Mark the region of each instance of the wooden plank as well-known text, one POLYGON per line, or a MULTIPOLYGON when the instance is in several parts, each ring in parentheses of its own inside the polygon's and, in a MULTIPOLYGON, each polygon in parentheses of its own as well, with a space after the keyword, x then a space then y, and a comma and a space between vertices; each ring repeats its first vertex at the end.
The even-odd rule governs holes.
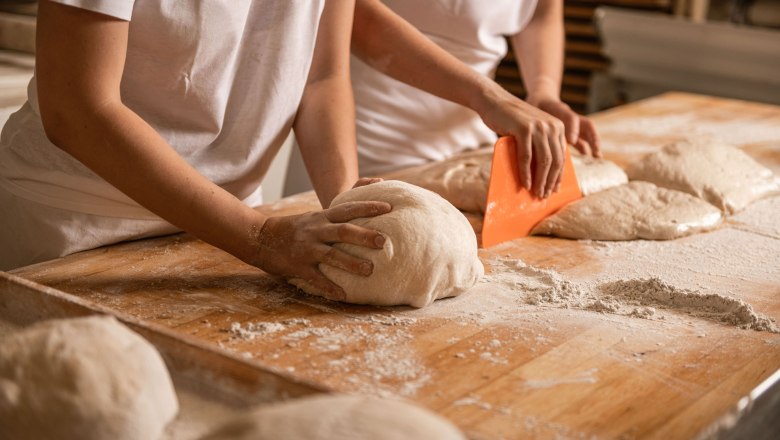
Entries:
MULTIPOLYGON (((223 357, 256 373, 303 385, 300 392, 320 390, 352 391, 407 397, 450 418, 473 438, 578 437, 689 438, 701 432, 780 366, 780 335, 744 330, 663 310, 653 319, 608 315, 585 310, 530 305, 518 300, 522 295, 493 277, 460 298, 439 301, 424 310, 351 306, 309 296, 191 237, 180 235, 116 245, 17 270, 14 274, 67 293, 53 297, 116 314, 155 334, 209 350, 211 366, 223 357)), ((503 257, 520 259, 527 264, 555 270, 565 276, 590 280, 609 272, 634 277, 641 272, 687 274, 704 288, 727 292, 752 304, 757 311, 780 320, 780 276, 775 267, 780 255, 780 239, 729 223, 718 231, 666 243, 638 242, 617 246, 533 236, 479 253, 490 274, 503 257), (713 266, 702 272, 695 259, 708 257, 713 266), (714 261, 708 251, 726 248, 730 251, 714 261), (768 256, 763 260, 750 259, 758 251, 768 256)), ((624 164, 670 141, 689 135, 713 135, 735 143, 778 172, 780 166, 780 107, 686 94, 669 94, 592 116, 601 131, 606 156, 624 164)), ((316 208, 317 200, 311 192, 258 209, 281 216, 316 208)), ((17 305, 22 309, 45 310, 50 289, 35 287, 41 294, 17 305)))

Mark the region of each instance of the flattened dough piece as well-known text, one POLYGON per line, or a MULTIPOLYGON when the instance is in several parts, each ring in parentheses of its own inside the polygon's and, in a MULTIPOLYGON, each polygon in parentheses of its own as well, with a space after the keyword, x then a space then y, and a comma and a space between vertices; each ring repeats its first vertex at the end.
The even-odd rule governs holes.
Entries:
POLYGON ((638 239, 667 240, 713 229, 722 222, 722 213, 715 207, 686 193, 657 187, 653 183, 637 181, 605 190, 570 204, 538 224, 531 233, 537 235, 553 235, 565 238, 620 241, 638 239))
POLYGON ((609 188, 624 184, 628 182, 628 178, 623 169, 613 162, 588 156, 578 155, 572 154, 571 156, 580 189, 585 196, 599 192, 609 188))
MULTIPOLYGON (((462 211, 484 213, 491 170, 492 148, 486 148, 461 154, 448 160, 431 164, 418 170, 414 175, 404 179, 405 181, 432 191, 440 195, 462 211)), ((611 161, 572 154, 572 158, 579 185, 584 195, 588 195, 608 188, 626 183, 628 179, 624 171, 611 161)))
MULTIPOLYGON (((484 268, 478 257, 476 237, 470 224, 461 212, 437 194, 404 182, 389 180, 345 191, 333 200, 331 207, 354 201, 384 201, 392 204, 392 211, 377 217, 354 219, 350 223, 381 232, 386 239, 384 247, 380 250, 342 243, 334 245, 352 255, 372 261, 374 265, 373 273, 367 277, 359 276, 325 264, 319 266, 325 276, 344 290, 349 303, 381 305, 409 305, 422 308, 437 299, 459 295, 474 286, 484 274, 484 268)), ((321 295, 316 289, 301 279, 292 279, 291 283, 312 294, 321 295)))
POLYGON ((461 154, 455 157, 423 167, 414 175, 403 180, 439 194, 457 208, 466 212, 484 212, 485 208, 491 168, 492 148, 485 148, 461 154))
POLYGON ((720 142, 700 139, 672 143, 630 165, 627 171, 630 180, 638 180, 652 182, 658 186, 685 192, 708 202, 729 214, 739 211, 755 200, 780 191, 778 180, 769 169, 759 164, 748 155, 736 147, 720 142))
POLYGON ((450 422, 431 412, 411 404, 393 400, 385 400, 368 396, 345 395, 341 396, 320 396, 298 399, 282 403, 263 406, 235 418, 200 440, 319 440, 342 439, 402 440, 465 440, 463 434, 450 422))
POLYGON ((159 438, 165 427, 178 412, 178 401, 165 364, 153 345, 111 317, 93 316, 84 318, 44 321, 9 335, 0 343, 0 438, 19 439, 147 440, 159 438))

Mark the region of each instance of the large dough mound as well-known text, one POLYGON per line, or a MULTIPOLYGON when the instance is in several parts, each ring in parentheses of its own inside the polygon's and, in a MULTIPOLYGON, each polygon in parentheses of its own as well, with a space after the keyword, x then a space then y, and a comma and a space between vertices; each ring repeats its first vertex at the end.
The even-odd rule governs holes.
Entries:
POLYGON ((670 144, 630 165, 627 171, 630 179, 652 182, 658 186, 685 192, 709 202, 729 214, 739 211, 755 200, 767 195, 780 192, 780 185, 771 171, 759 164, 740 149, 720 142, 705 140, 689 140, 670 144))
MULTIPOLYGON (((331 207, 354 201, 382 201, 390 203, 393 208, 391 212, 377 217, 356 219, 351 223, 381 232, 387 238, 383 249, 379 250, 341 243, 336 246, 348 253, 372 261, 374 265, 373 273, 367 277, 352 274, 325 264, 320 265, 320 269, 326 277, 345 290, 346 302, 362 304, 385 305, 408 305, 423 307, 440 298, 456 296, 471 288, 481 277, 484 269, 477 255, 477 241, 471 226, 462 213, 441 197, 430 191, 399 181, 386 181, 349 190, 339 195, 332 201, 331 207)), ((303 280, 295 279, 289 281, 309 293, 320 294, 303 280)))
POLYGON ((200 440, 332 440, 361 440, 365 439, 380 440, 465 440, 464 436, 448 421, 428 411, 407 403, 364 396, 317 396, 261 407, 235 418, 200 440))
POLYGON ((551 235, 574 239, 611 240, 629 240, 638 239, 667 240, 713 229, 721 223, 722 215, 720 211, 708 203, 682 192, 660 188, 648 182, 630 182, 630 183, 608 189, 567 205, 555 214, 542 221, 533 229, 532 234, 541 235, 551 235))
MULTIPOLYGON (((440 195, 462 211, 484 213, 490 177, 492 154, 492 147, 465 153, 444 161, 431 164, 416 170, 415 174, 403 180, 430 190, 440 195)), ((626 183, 628 179, 624 171, 611 161, 572 154, 572 160, 579 185, 584 195, 592 194, 605 189, 626 183)))
POLYGON ((111 317, 96 317, 46 321, 9 335, 0 346, 0 434, 7 439, 152 440, 158 438, 178 411, 178 401, 165 365, 152 345, 111 317))

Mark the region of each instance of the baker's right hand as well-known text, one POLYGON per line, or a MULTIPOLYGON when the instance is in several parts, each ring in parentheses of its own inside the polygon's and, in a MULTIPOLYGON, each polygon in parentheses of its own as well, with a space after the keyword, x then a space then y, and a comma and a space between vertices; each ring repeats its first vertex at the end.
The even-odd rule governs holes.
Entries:
POLYGON ((390 212, 392 208, 390 204, 383 202, 365 201, 344 203, 322 211, 287 216, 271 217, 267 218, 254 238, 256 251, 252 264, 269 273, 290 279, 297 278, 302 279, 325 294, 326 298, 333 300, 345 300, 346 296, 344 290, 326 278, 319 269, 319 264, 326 264, 362 276, 369 276, 374 269, 371 261, 355 257, 333 246, 337 243, 347 243, 381 250, 386 240, 379 232, 348 223, 352 219, 378 216, 390 212))

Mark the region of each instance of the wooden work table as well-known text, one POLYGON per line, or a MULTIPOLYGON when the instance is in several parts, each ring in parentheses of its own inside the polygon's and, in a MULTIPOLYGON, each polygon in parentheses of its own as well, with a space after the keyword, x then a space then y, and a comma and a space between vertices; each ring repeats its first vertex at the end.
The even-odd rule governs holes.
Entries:
MULTIPOLYGON (((647 319, 551 306, 533 306, 514 300, 512 289, 490 278, 459 298, 444 300, 424 309, 351 306, 311 297, 185 234, 110 246, 11 271, 0 282, 0 318, 31 314, 26 320, 100 312, 116 314, 159 346, 172 369, 185 370, 202 366, 232 388, 252 387, 257 401, 331 390, 402 396, 446 416, 474 439, 521 438, 692 438, 709 429, 780 367, 780 335, 737 328, 662 309, 647 319)), ((760 204, 761 213, 731 219, 719 230, 670 242, 603 243, 532 237, 479 251, 489 273, 505 257, 583 280, 605 276, 655 276, 683 287, 723 293, 750 303, 756 311, 780 321, 780 236, 776 235, 780 204, 770 200, 760 204)), ((780 175, 780 107, 685 94, 672 93, 593 115, 602 135, 606 157, 623 165, 670 140, 690 135, 710 135, 736 144, 780 175)), ((302 194, 259 209, 268 214, 292 214, 319 207, 313 194, 302 194)))

